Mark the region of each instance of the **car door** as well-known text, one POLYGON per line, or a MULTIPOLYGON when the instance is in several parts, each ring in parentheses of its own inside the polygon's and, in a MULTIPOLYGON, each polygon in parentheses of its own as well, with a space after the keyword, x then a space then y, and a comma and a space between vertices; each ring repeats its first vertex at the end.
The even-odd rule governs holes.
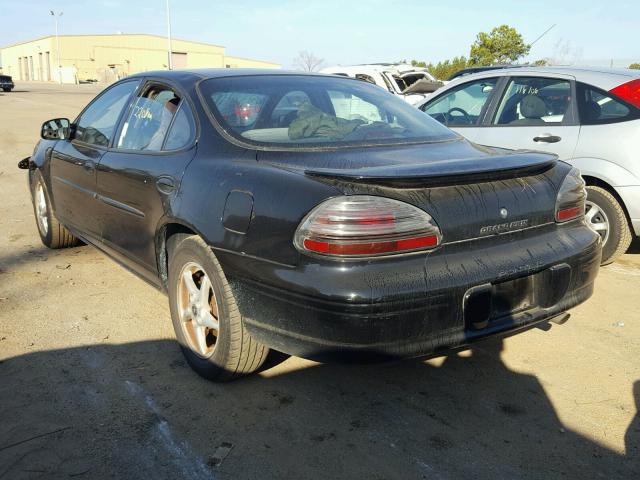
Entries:
POLYGON ((527 74, 510 76, 500 99, 494 105, 474 139, 478 143, 483 145, 513 149, 528 149, 545 151, 557 154, 561 160, 569 160, 573 157, 579 134, 578 116, 575 101, 575 83, 573 77, 565 75, 546 76, 527 74))
POLYGON ((499 77, 489 77, 469 81, 447 90, 422 105, 420 109, 445 125, 472 141, 476 141, 485 115, 488 110, 495 92, 500 86, 499 77))
POLYGON ((141 267, 140 274, 157 273, 157 265, 154 239, 158 225, 165 214, 169 213, 185 168, 195 154, 196 122, 189 101, 176 88, 157 81, 146 81, 123 119, 114 147, 103 155, 97 169, 97 192, 102 204, 102 242, 115 253, 123 255, 137 263, 141 267))
POLYGON ((50 163, 50 173, 52 196, 56 215, 62 223, 93 239, 100 239, 100 226, 96 213, 98 209, 96 194, 96 166, 111 143, 121 113, 128 104, 128 100, 139 84, 138 79, 117 84, 106 90, 87 106, 74 123, 74 130, 70 140, 58 141, 52 151, 50 163))

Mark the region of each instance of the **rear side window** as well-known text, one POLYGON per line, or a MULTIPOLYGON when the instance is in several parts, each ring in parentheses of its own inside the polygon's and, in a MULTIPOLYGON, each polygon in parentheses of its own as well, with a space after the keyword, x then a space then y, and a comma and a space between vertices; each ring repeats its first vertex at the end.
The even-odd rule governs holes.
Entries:
POLYGON ((182 101, 166 139, 163 150, 175 150, 187 147, 190 143, 195 135, 195 123, 188 102, 182 101))
POLYGON ((133 105, 123 126, 117 145, 119 149, 149 151, 172 150, 184 147, 192 137, 194 129, 188 106, 182 100, 171 88, 163 85, 153 84, 146 88, 133 105))
POLYGON ((493 123, 497 125, 530 126, 550 124, 562 124, 570 111, 571 99, 571 86, 568 80, 552 78, 528 77, 514 77, 510 82, 499 106, 493 123))
POLYGON ((638 110, 631 106, 616 98, 607 92, 582 83, 577 83, 578 105, 581 125, 592 125, 621 122, 639 118, 638 110))

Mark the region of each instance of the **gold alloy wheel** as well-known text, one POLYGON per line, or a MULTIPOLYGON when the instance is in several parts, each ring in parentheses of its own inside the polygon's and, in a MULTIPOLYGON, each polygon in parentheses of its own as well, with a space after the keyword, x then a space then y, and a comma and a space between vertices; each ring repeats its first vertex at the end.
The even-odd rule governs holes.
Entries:
POLYGON ((194 262, 189 262, 182 267, 177 288, 177 305, 181 328, 191 350, 202 358, 209 358, 214 353, 219 332, 218 309, 214 291, 210 279, 202 267, 194 262))

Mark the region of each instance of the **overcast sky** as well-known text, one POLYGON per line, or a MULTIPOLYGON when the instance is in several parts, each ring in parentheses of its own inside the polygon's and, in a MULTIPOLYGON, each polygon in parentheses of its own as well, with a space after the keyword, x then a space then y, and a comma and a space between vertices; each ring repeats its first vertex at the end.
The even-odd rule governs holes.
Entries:
MULTIPOLYGON (((299 50, 309 50, 325 60, 325 65, 394 61, 405 59, 436 61, 459 55, 467 55, 477 33, 505 23, 515 27, 529 43, 552 25, 557 24, 545 37, 533 46, 529 60, 547 57, 562 57, 566 62, 617 59, 640 61, 640 0, 540 0, 536 1, 448 0, 321 0, 226 0, 171 0, 172 29, 175 37, 226 46, 227 54, 274 61, 288 68, 299 50)), ((53 22, 48 10, 64 11, 60 24, 60 34, 137 33, 166 34, 165 0, 48 0, 0 0, 0 47, 53 33, 53 22)))

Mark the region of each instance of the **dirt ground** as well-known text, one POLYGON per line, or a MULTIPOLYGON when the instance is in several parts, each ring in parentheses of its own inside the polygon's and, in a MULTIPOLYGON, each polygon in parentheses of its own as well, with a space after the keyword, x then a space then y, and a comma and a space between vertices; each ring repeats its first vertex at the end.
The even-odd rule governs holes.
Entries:
POLYGON ((537 328, 510 338, 479 343, 473 350, 435 359, 362 366, 325 365, 294 358, 271 358, 271 368, 235 383, 219 385, 202 380, 188 369, 174 340, 166 298, 89 246, 50 252, 39 242, 24 171, 16 169, 17 161, 31 153, 42 121, 56 116, 74 117, 98 90, 95 86, 18 85, 15 92, 0 94, 0 480, 29 478, 278 479, 591 479, 640 478, 640 314, 640 245, 636 242, 620 261, 601 270, 593 299, 573 311, 569 322, 546 331, 537 328))

